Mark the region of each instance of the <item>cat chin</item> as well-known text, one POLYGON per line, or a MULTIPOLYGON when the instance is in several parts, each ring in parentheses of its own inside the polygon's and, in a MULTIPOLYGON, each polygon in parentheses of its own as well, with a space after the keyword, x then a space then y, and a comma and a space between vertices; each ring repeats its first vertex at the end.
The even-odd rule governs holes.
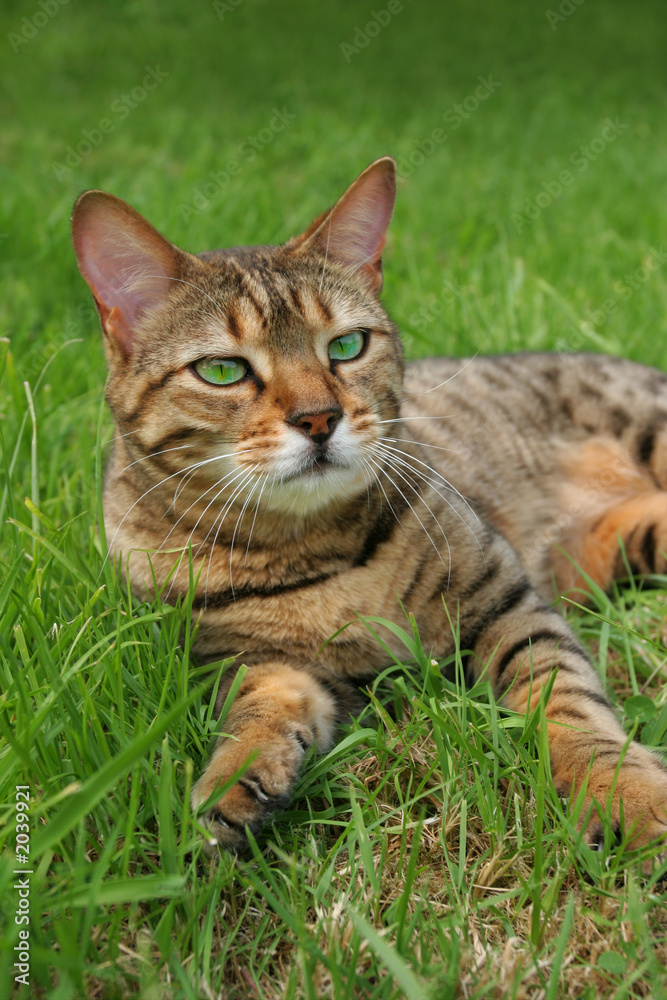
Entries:
POLYGON ((284 482, 278 482, 261 498, 261 505, 264 509, 287 515, 306 516, 319 512, 332 505, 337 505, 342 501, 350 501, 361 495, 366 495, 367 481, 363 471, 358 468, 332 466, 318 474, 307 472, 284 482))

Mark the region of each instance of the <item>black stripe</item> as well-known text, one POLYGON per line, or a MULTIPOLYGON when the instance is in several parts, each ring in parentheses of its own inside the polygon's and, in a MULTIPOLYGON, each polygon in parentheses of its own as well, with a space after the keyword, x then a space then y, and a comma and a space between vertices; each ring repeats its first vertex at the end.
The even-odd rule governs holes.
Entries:
MULTIPOLYGON (((197 433, 199 429, 195 427, 184 427, 169 433, 150 446, 152 451, 156 451, 163 450, 165 445, 173 441, 177 441, 191 437, 197 433)), ((147 453, 148 446, 141 442, 143 448, 147 453)), ((134 440, 138 440, 137 436, 134 440)))
POLYGON ((316 298, 316 302, 327 322, 330 320, 332 315, 330 310, 326 303, 322 300, 321 296, 317 295, 316 298))
POLYGON ((560 707, 556 706, 554 707, 550 707, 550 714, 549 718, 555 718, 554 712, 560 716, 564 715, 584 721, 587 719, 587 716, 583 713, 576 709, 568 707, 560 707))
MULTIPOLYGON (((481 589, 496 578, 501 567, 501 560, 497 559, 486 565, 482 573, 478 575, 470 585, 461 592, 459 600, 463 602, 473 596, 478 594, 481 589)), ((439 592, 437 590, 433 596, 439 592)))
POLYGON ((646 531, 641 547, 641 552, 648 568, 649 572, 655 572, 655 551, 656 541, 655 543, 656 524, 652 524, 646 531))
POLYGON ((630 417, 625 410, 619 407, 615 407, 611 409, 609 416, 610 420, 610 428, 612 433, 615 437, 619 438, 632 422, 630 417))
MULTIPOLYGON (((622 744, 619 744, 616 750, 610 749, 602 750, 598 751, 596 745, 594 752, 594 758, 596 762, 603 759, 612 757, 618 760, 622 749, 622 744)), ((624 766, 626 766, 626 762, 624 760, 624 766)))
POLYGON ((325 573, 309 578, 304 578, 287 583, 283 583, 270 587, 259 587, 245 586, 235 587, 233 591, 229 588, 204 595, 196 595, 192 603, 192 608, 214 608, 221 607, 239 600, 250 598, 262 598, 274 596, 296 590, 313 586, 323 582, 338 574, 339 570, 334 570, 329 573, 325 573))
POLYGON ((305 313, 303 305, 301 298, 297 289, 289 285, 288 287, 291 298, 294 306, 298 313, 303 317, 305 317, 305 313))
MULTIPOLYGON (((424 570, 431 560, 431 554, 429 550, 423 554, 413 574, 412 579, 405 590, 401 595, 401 601, 404 603, 411 598, 422 579, 424 570)), ((435 594, 443 592, 440 589, 435 594)))
MULTIPOLYGON (((394 505, 394 512, 387 507, 382 508, 380 515, 372 525, 365 538, 361 550, 354 561, 353 566, 357 567, 366 565, 374 555, 378 547, 392 536, 396 526, 400 523, 394 505)), ((404 510, 406 506, 404 502, 400 512, 404 510)))
POLYGON ((228 307, 226 311, 225 317, 228 329, 232 336, 239 342, 242 338, 242 334, 235 309, 228 307))
POLYGON ((480 614, 476 625, 465 634, 460 643, 462 649, 474 651, 476 645, 481 636, 487 628, 516 607, 532 589, 528 579, 524 577, 511 587, 498 605, 488 605, 484 612, 480 614))
POLYGON ((125 423, 135 423, 152 396, 161 389, 175 375, 182 369, 178 368, 167 372, 157 381, 148 385, 142 394, 139 404, 128 414, 122 414, 122 420, 125 423))
POLYGON ((260 304, 250 289, 244 286, 244 296, 251 302, 259 317, 263 328, 265 329, 268 324, 268 320, 260 304))
POLYGON ((534 682, 546 674, 550 674, 557 670, 559 675, 566 673, 577 675, 577 671, 565 664, 560 662, 541 667, 522 678, 516 680, 516 674, 514 679, 506 678, 497 686, 496 692, 496 698, 502 698, 510 687, 514 694, 524 686, 534 682))
POLYGON ((591 691, 580 687, 571 687, 569 688, 559 688, 553 691, 554 697, 564 695, 582 697, 601 705, 611 710, 611 706, 606 698, 595 691, 591 691))
POLYGON ((648 424, 639 436, 637 440, 637 454, 641 463, 649 464, 652 457, 656 442, 657 435, 665 422, 667 421, 667 415, 663 414, 658 414, 652 422, 648 424))
POLYGON ((549 629, 544 629, 535 632, 514 643, 502 656, 497 666, 496 681, 500 680, 504 672, 514 657, 524 650, 538 642, 549 640, 558 643, 557 652, 561 652, 565 649, 571 652, 583 654, 579 646, 568 637, 549 629))

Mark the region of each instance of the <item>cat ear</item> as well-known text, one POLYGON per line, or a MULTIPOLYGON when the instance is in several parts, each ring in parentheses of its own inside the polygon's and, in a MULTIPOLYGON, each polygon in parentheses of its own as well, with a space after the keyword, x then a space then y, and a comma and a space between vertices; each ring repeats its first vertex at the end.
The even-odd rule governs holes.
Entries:
POLYGON ((113 343, 117 343, 125 355, 129 355, 133 349, 137 325, 142 315, 163 301, 172 283, 170 279, 180 275, 184 254, 162 236, 137 212, 123 200, 102 191, 91 190, 83 193, 76 202, 72 218, 72 238, 79 268, 94 296, 104 330, 113 343))
POLYGON ((365 279, 370 288, 375 294, 379 294, 382 286, 381 254, 385 241, 386 232, 393 212, 396 193, 396 162, 390 157, 383 157, 370 165, 347 190, 332 209, 320 216, 296 242, 305 248, 314 249, 327 258, 335 260, 345 265, 365 279))

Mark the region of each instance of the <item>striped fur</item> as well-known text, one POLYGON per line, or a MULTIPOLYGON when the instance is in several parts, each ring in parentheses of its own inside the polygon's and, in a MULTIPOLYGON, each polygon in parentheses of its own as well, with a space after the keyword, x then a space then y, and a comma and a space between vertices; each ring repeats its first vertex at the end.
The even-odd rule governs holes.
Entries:
MULTIPOLYGON (((586 575, 604 588, 624 572, 619 537, 634 571, 647 574, 667 571, 667 377, 636 364, 604 356, 533 354, 467 360, 431 359, 404 367, 398 332, 379 301, 382 245, 394 202, 394 162, 384 158, 369 167, 331 210, 285 246, 240 248, 190 256, 166 241, 125 203, 101 192, 86 192, 76 204, 73 222, 75 251, 100 311, 109 363, 107 398, 118 428, 105 485, 105 519, 111 554, 128 560, 132 588, 140 594, 152 591, 154 578, 174 597, 189 589, 190 560, 196 576, 197 654, 205 662, 233 655, 250 667, 225 722, 226 731, 193 793, 195 807, 212 798, 205 820, 218 844, 237 847, 288 799, 307 747, 330 748, 339 722, 360 706, 359 689, 388 658, 357 617, 368 614, 401 621, 401 605, 416 615, 425 646, 441 659, 454 649, 447 614, 458 620, 471 674, 487 669, 498 697, 519 713, 535 705, 546 682, 556 674, 547 710, 552 773, 563 795, 587 781, 589 799, 625 823, 635 846, 667 834, 667 771, 646 749, 632 742, 619 765, 625 740, 588 656, 552 603, 556 592, 587 585, 586 575), (241 357, 251 367, 248 376, 232 386, 213 386, 200 379, 191 366, 200 358, 241 357), (327 345, 352 330, 364 330, 365 348, 351 361, 330 362, 327 345), (255 752, 249 770, 215 803, 214 792, 255 752)), ((601 833, 598 811, 592 809, 588 832, 593 842, 601 833)), ((396 638, 388 631, 383 640, 399 656, 396 638)))

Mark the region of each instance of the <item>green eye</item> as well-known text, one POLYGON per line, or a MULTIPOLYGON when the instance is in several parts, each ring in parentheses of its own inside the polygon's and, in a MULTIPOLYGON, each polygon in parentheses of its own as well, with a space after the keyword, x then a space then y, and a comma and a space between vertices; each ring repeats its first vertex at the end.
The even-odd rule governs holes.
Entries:
POLYGON ((335 361, 345 361, 350 360, 358 356, 361 352, 365 343, 365 337, 363 331, 354 331, 332 340, 328 347, 328 353, 330 358, 335 361))
POLYGON ((197 361, 194 365, 194 369, 201 378, 212 385, 229 385, 241 380, 248 373, 248 366, 244 361, 237 359, 214 359, 197 361))

